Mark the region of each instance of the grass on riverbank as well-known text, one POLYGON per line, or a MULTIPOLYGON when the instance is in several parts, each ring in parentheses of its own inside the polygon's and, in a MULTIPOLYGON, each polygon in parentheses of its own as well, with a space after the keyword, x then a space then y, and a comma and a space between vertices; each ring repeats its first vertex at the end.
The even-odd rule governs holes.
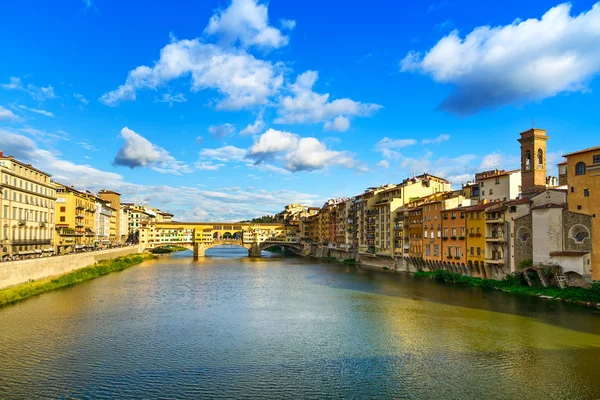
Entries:
POLYGON ((161 247, 150 249, 149 251, 154 254, 169 254, 175 252, 190 250, 188 248, 181 246, 163 246, 165 247, 161 247))
POLYGON ((537 296, 546 296, 571 302, 588 303, 600 303, 600 285, 595 284, 589 289, 577 287, 569 287, 562 289, 555 287, 530 287, 525 285, 521 274, 512 274, 500 281, 488 279, 473 278, 450 272, 443 270, 437 270, 432 272, 415 272, 413 276, 427 278, 442 282, 447 283, 498 290, 514 293, 537 296))
POLYGON ((121 271, 146 260, 155 257, 149 254, 142 254, 122 257, 114 259, 101 261, 93 265, 76 270, 61 276, 47 278, 18 285, 8 288, 0 290, 0 307, 15 302, 20 301, 39 294, 63 287, 93 279, 108 274, 112 272, 121 271))

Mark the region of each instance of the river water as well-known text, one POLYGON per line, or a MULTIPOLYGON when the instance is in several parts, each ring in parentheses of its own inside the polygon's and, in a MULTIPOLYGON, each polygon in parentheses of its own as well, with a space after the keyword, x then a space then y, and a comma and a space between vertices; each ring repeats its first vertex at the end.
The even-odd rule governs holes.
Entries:
POLYGON ((314 399, 333 398, 422 399, 600 399, 600 313, 591 309, 545 300, 471 288, 454 287, 412 277, 301 258, 265 257, 261 259, 244 258, 245 250, 223 248, 209 250, 209 256, 196 263, 189 252, 149 261, 124 271, 49 293, 0 309, 0 399, 60 398, 119 399, 177 398, 314 399))

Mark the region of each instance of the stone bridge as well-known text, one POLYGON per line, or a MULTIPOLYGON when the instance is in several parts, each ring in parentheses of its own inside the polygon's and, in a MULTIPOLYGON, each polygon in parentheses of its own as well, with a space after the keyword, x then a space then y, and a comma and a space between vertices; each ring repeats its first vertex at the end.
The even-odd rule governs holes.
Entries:
POLYGON ((259 243, 254 242, 250 243, 245 243, 239 239, 219 239, 209 242, 172 242, 160 243, 164 246, 168 245, 185 247, 194 251, 194 259, 196 260, 200 257, 204 257, 206 250, 214 247, 226 245, 232 245, 242 247, 248 250, 249 257, 261 257, 261 251, 271 247, 284 247, 299 255, 303 253, 304 249, 303 244, 269 240, 259 243))

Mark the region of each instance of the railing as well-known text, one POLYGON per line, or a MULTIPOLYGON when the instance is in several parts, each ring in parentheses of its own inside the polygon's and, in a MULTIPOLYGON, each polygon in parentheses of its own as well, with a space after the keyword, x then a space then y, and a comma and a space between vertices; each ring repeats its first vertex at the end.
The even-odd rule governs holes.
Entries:
POLYGON ((11 242, 12 245, 47 245, 51 244, 51 240, 49 239, 13 239, 11 242))

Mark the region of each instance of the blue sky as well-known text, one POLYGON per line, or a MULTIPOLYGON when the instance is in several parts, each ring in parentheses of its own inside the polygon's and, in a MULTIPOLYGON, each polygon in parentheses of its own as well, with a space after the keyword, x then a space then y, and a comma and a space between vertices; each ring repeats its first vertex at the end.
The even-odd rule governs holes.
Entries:
POLYGON ((3 56, 0 65, 0 149, 53 174, 56 180, 92 190, 107 188, 120 191, 126 200, 144 202, 175 213, 179 220, 237 220, 279 211, 285 204, 296 201, 319 206, 326 198, 352 196, 371 186, 395 182, 425 171, 448 178, 458 186, 482 169, 518 167, 518 133, 534 125, 549 130, 548 161, 555 164, 563 153, 599 144, 598 128, 600 52, 600 6, 593 2, 509 1, 494 4, 471 1, 396 2, 244 0, 224 1, 151 1, 65 0, 60 2, 40 1, 3 2, 0 7, 3 56))

